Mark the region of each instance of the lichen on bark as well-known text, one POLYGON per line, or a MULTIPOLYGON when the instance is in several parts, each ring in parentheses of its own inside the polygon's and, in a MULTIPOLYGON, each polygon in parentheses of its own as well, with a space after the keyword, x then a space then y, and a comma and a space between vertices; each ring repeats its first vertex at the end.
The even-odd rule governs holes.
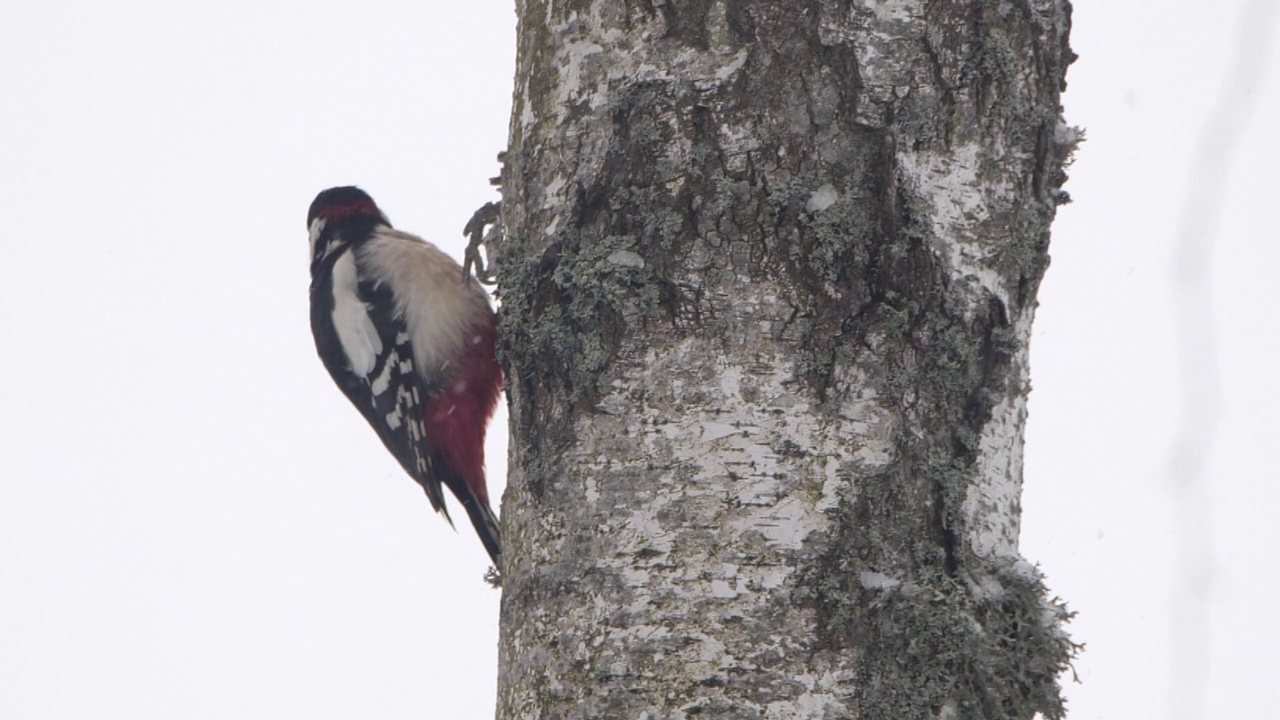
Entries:
POLYGON ((1058 101, 1068 63, 1069 4, 1058 0, 938 2, 519 1, 520 41, 510 150, 505 169, 501 332, 512 410, 512 470, 504 505, 505 535, 499 717, 1029 717, 1061 715, 1056 681, 1076 648, 1060 629, 1067 613, 1016 549, 1031 319, 1067 158, 1058 101))

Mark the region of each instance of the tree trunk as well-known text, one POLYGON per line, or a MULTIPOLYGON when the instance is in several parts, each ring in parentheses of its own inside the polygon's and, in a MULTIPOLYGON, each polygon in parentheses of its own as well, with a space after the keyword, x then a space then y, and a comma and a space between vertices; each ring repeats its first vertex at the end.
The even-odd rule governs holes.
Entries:
POLYGON ((1075 649, 1060 627, 1067 615, 1017 549, 1030 328, 1054 215, 1076 133, 1060 121, 1071 7, 1065 0, 849 0, 518 0, 519 48, 510 148, 504 173, 505 241, 501 256, 502 337, 512 415, 510 480, 504 504, 505 537, 498 718, 1026 718, 1062 715, 1057 680, 1075 649))

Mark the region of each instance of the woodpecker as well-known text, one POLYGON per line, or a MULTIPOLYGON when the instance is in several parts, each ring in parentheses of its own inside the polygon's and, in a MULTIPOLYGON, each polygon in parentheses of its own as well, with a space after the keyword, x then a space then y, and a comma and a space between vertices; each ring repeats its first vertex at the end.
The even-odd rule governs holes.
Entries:
POLYGON ((459 264, 433 244, 393 228, 370 196, 357 187, 336 187, 320 192, 310 206, 307 219, 311 253, 310 320, 318 355, 336 384, 358 409, 408 475, 423 487, 433 508, 451 523, 441 487, 445 485, 462 505, 495 565, 500 568, 501 539, 498 522, 490 508, 486 485, 483 449, 486 430, 503 386, 503 373, 495 358, 495 317, 484 289, 459 264))

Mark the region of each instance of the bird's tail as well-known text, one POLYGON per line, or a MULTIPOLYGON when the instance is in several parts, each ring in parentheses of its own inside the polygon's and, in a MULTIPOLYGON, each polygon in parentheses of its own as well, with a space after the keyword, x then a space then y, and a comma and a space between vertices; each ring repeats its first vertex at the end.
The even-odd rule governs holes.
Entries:
POLYGON ((464 503, 472 523, 482 543, 489 554, 496 568, 501 569, 501 531, 499 521, 487 504, 477 500, 469 505, 464 503))
MULTIPOLYGON (((442 478, 465 510, 477 534, 496 567, 501 570, 501 532, 499 520, 485 501, 476 496, 465 481, 449 473, 447 477, 442 478)), ((434 484, 435 491, 440 501, 438 505, 431 491, 433 483, 422 483, 434 508, 453 525, 452 521, 444 504, 439 484, 434 484)))

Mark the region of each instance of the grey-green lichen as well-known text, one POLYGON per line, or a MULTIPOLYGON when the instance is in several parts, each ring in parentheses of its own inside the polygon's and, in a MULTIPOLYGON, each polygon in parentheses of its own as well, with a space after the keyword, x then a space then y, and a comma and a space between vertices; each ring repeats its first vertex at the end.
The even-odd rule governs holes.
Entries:
POLYGON ((877 539, 863 537, 866 530, 845 520, 858 514, 847 504, 832 515, 844 526, 826 559, 831 569, 816 579, 808 599, 819 607, 821 641, 829 649, 856 653, 856 716, 863 720, 924 720, 938 717, 945 706, 954 709, 957 718, 1033 718, 1037 712, 1051 720, 1065 716, 1057 680, 1080 648, 1061 629, 1072 615, 1058 599, 1050 597, 1037 569, 1017 558, 995 558, 976 570, 948 571, 935 546, 923 544, 915 548, 916 561, 911 568, 879 567, 864 563, 865 549, 877 539))
POLYGON ((594 398, 607 387, 606 368, 616 352, 628 318, 657 317, 663 293, 653 271, 635 250, 632 238, 613 236, 585 248, 571 240, 555 244, 539 260, 529 256, 527 244, 509 238, 505 248, 501 322, 503 360, 512 354, 520 355, 520 366, 542 366, 542 378, 561 381, 570 404, 594 398))

